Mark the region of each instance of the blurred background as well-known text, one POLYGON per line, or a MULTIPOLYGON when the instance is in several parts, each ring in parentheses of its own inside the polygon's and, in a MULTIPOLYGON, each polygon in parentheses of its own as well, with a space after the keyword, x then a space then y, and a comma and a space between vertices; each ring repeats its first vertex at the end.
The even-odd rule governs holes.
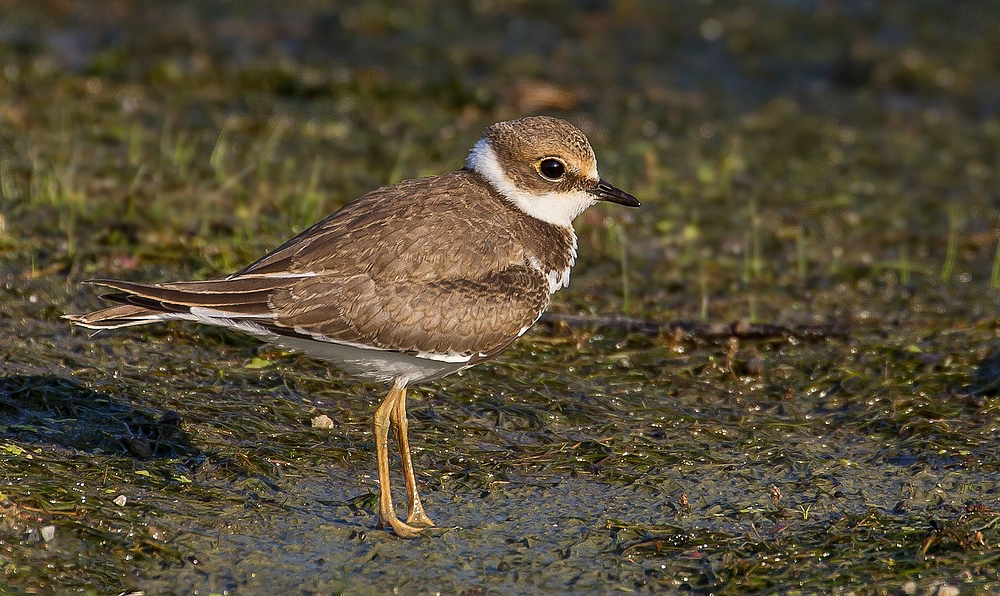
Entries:
POLYGON ((561 591, 763 590, 783 587, 939 594, 952 589, 996 590, 997 428, 997 291, 1000 275, 1000 8, 994 0, 833 0, 329 1, 6 1, 0 3, 0 333, 0 451, 4 454, 0 529, 10 593, 126 590, 319 593, 441 590, 474 594, 561 591), (482 131, 492 122, 532 114, 558 115, 580 126, 595 145, 602 176, 644 202, 641 211, 596 207, 577 220, 581 254, 570 288, 554 296, 555 313, 727 324, 733 321, 851 329, 851 339, 703 342, 590 326, 541 326, 494 363, 430 386, 413 398, 411 435, 432 518, 463 529, 406 546, 372 531, 370 411, 380 389, 355 383, 323 365, 227 333, 181 325, 88 337, 57 318, 100 304, 84 278, 115 277, 150 281, 227 275, 350 200, 380 185, 457 169, 482 131), (330 433, 309 428, 310 417, 323 411, 339 422, 330 433))
MULTIPOLYGON (((738 283, 796 274, 807 287, 819 277, 828 283, 846 269, 887 270, 909 282, 920 272, 975 279, 991 276, 995 248, 998 79, 998 8, 990 1, 971 1, 954 6, 939 2, 658 2, 590 0, 582 2, 364 3, 284 2, 200 3, 66 2, 8 3, 0 30, 6 235, 19 242, 32 237, 38 265, 68 267, 70 275, 134 266, 136 248, 155 244, 164 264, 180 241, 176 267, 208 267, 204 274, 226 272, 354 197, 383 184, 458 168, 471 143, 494 121, 540 112, 569 118, 591 135, 604 175, 644 199, 649 208, 634 214, 591 212, 581 224, 604 263, 630 243, 634 282, 652 287, 626 307, 640 309, 643 300, 702 317, 738 283), (958 272, 958 257, 979 256, 958 272), (950 254, 947 238, 963 235, 950 254)), ((608 307, 622 308, 620 282, 608 307)), ((584 265, 593 265, 595 250, 587 250, 584 265)), ((719 304, 727 318, 738 314, 719 304)))

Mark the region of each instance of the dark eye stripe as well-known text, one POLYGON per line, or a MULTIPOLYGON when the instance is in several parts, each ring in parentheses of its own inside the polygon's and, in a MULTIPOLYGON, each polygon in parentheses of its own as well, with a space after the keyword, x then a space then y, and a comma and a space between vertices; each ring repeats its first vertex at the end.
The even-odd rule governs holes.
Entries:
POLYGON ((566 169, 563 162, 554 158, 547 158, 540 161, 538 165, 538 170, 543 177, 550 180, 559 180, 565 175, 566 169))

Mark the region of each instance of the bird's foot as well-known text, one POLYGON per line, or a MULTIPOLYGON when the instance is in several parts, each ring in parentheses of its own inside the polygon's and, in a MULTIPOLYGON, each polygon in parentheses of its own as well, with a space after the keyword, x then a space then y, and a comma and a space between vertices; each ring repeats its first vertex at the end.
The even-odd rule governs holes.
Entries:
POLYGON ((380 519, 377 525, 377 529, 386 529, 388 526, 398 538, 410 539, 418 537, 421 531, 426 528, 420 527, 415 527, 403 522, 394 516, 388 518, 380 516, 380 519))
POLYGON ((407 516, 406 524, 418 527, 422 529, 435 526, 434 522, 426 515, 422 509, 416 509, 407 516))

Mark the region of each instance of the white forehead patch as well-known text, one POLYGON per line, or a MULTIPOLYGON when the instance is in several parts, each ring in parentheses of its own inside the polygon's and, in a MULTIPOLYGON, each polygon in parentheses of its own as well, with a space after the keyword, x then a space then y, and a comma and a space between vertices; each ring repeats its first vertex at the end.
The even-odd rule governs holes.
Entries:
MULTIPOLYGON (((558 192, 535 194, 515 186, 503 170, 495 152, 486 139, 479 140, 471 150, 466 162, 468 168, 477 172, 486 178, 496 191, 528 215, 551 224, 570 228, 573 220, 596 202, 596 197, 584 191, 558 192)), ((592 179, 599 179, 595 166, 592 179)))

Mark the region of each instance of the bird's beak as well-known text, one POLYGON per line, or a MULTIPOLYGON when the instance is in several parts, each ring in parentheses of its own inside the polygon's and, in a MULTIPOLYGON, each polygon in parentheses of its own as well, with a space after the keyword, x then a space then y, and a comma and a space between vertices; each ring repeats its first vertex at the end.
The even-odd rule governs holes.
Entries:
POLYGON ((587 192, 594 195, 600 200, 607 201, 631 207, 640 207, 641 203, 633 196, 627 192, 623 191, 603 180, 599 180, 598 184, 587 192))

